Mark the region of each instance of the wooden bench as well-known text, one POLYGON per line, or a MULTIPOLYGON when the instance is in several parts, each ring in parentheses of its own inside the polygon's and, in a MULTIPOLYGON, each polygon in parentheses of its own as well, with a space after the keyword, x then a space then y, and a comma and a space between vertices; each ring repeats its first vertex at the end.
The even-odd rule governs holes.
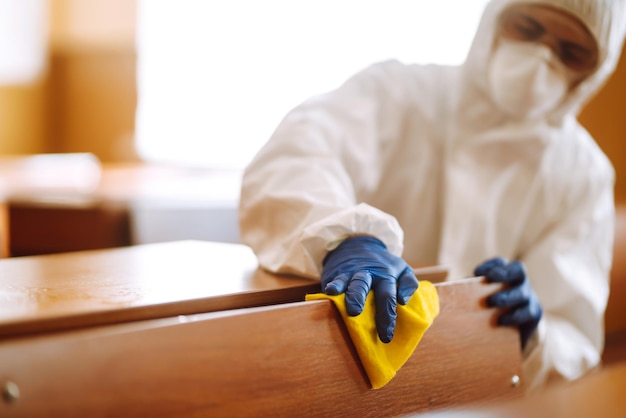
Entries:
POLYGON ((483 283, 480 278, 437 284, 441 301, 441 312, 410 359, 390 383, 378 390, 371 389, 339 314, 330 301, 300 302, 114 325, 49 334, 8 338, 0 342, 0 378, 5 387, 5 398, 0 407, 0 415, 19 417, 57 416, 71 417, 127 416, 394 416, 471 402, 516 397, 523 393, 523 382, 516 384, 516 377, 521 375, 519 341, 516 330, 494 326, 494 311, 484 306, 484 298, 496 289, 496 285, 483 283))

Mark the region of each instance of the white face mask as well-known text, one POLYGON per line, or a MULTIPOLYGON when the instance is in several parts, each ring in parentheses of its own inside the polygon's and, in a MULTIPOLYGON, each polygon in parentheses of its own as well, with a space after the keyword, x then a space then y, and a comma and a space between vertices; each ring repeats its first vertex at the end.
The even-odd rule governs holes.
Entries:
POLYGON ((521 119, 532 119, 543 115, 554 108, 563 98, 568 90, 568 81, 566 69, 548 47, 543 45, 529 42, 521 42, 502 39, 498 42, 497 47, 491 58, 488 73, 489 90, 494 101, 502 110, 514 117, 521 119))

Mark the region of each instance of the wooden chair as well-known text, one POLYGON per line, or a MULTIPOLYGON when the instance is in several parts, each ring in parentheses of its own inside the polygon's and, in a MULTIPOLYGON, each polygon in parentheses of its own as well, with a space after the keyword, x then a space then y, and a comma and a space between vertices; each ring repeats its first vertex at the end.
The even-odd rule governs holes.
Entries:
POLYGON ((8 211, 6 203, 2 201, 0 195, 0 258, 5 258, 10 256, 9 249, 9 224, 8 211))
POLYGON ((371 389, 340 316, 330 301, 300 302, 134 322, 37 335, 6 338, 0 342, 0 381, 4 386, 4 401, 0 406, 0 416, 28 417, 49 416, 81 417, 116 416, 347 416, 396 416, 471 402, 516 397, 523 393, 523 379, 518 383, 521 372, 521 357, 517 331, 495 326, 495 311, 484 306, 484 298, 497 289, 497 285, 484 283, 481 277, 437 284, 441 303, 441 312, 412 356, 390 383, 378 390, 371 389))

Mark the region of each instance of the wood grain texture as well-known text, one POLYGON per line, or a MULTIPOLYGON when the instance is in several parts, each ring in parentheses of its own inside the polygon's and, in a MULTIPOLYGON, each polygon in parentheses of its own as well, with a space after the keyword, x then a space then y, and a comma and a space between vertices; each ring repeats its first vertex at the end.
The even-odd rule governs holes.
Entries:
POLYGON ((192 241, 181 241, 115 249, 86 251, 0 260, 0 337, 89 326, 272 304, 304 300, 305 293, 319 291, 319 282, 302 278, 275 276, 258 269, 256 257, 249 248, 242 245, 192 241))
MULTIPOLYGON (((0 261, 0 338, 17 335, 172 316, 298 301, 303 301, 306 294, 320 292, 320 286, 318 281, 289 276, 278 276, 259 269, 256 257, 248 247, 242 245, 195 241, 180 241, 121 248, 15 258, 0 261)), ((448 271, 439 265, 415 270, 420 280, 442 281, 446 276, 448 271)))
POLYGON ((0 415, 20 417, 57 416, 73 417, 128 416, 337 416, 374 417, 395 416, 482 400, 521 396, 524 386, 512 387, 511 377, 520 374, 521 358, 517 331, 493 325, 494 310, 484 307, 484 298, 497 288, 476 278, 437 284, 441 301, 441 312, 410 359, 389 384, 378 390, 371 389, 339 315, 330 301, 304 302, 118 325, 52 335, 17 338, 0 342, 0 379, 13 382, 20 388, 20 399, 0 405, 0 415))

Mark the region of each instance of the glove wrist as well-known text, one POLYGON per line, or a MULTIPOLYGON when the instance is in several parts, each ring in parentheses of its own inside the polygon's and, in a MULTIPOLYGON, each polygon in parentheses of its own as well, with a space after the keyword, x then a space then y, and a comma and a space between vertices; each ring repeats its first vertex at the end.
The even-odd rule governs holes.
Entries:
POLYGON ((375 237, 370 235, 354 235, 347 238, 338 245, 335 249, 328 252, 324 258, 322 262, 322 266, 324 267, 333 254, 337 253, 338 250, 342 250, 348 248, 356 250, 363 250, 367 251, 369 249, 376 251, 382 249, 386 250, 387 248, 385 244, 382 241, 375 237))

